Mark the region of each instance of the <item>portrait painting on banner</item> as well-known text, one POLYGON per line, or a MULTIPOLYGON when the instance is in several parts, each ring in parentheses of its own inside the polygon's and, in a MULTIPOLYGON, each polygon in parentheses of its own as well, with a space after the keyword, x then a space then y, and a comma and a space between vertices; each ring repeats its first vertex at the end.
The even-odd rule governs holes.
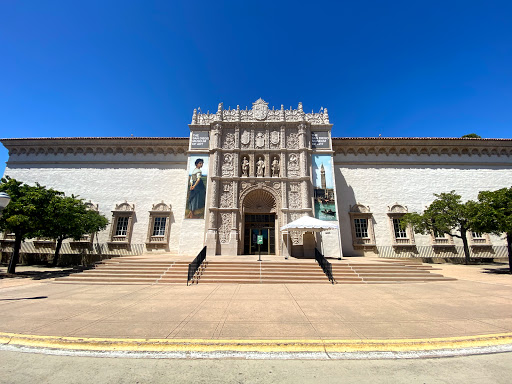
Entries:
POLYGON ((188 157, 188 171, 187 196, 186 202, 185 218, 190 219, 204 219, 206 195, 207 178, 209 155, 207 154, 195 154, 188 157))

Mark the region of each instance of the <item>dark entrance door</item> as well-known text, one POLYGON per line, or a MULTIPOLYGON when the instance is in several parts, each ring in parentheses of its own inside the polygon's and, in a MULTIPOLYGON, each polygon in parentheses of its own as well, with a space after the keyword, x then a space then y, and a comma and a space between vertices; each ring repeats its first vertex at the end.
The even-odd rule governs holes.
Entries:
POLYGON ((258 248, 257 239, 258 235, 263 235, 263 244, 260 245, 261 249, 261 254, 275 254, 275 214, 246 214, 245 217, 244 246, 244 254, 258 254, 258 248))

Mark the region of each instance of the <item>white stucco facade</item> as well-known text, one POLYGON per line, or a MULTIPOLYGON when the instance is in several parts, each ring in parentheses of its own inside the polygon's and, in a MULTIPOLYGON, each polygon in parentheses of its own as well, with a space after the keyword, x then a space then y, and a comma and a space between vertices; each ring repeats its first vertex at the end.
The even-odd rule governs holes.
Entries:
MULTIPOLYGON (((258 100, 251 110, 224 110, 220 104, 216 114, 198 114, 195 110, 190 130, 207 136, 206 146, 194 150, 189 138, 95 138, 5 139, 1 142, 10 151, 5 175, 30 184, 38 183, 90 201, 111 221, 109 227, 96 236, 92 245, 85 248, 66 243, 62 253, 87 253, 104 255, 143 254, 149 252, 167 252, 178 255, 195 255, 207 244, 211 255, 242 254, 252 249, 248 244, 249 217, 265 215, 270 221, 274 245, 267 251, 283 257, 292 256, 309 257, 313 248, 321 249, 327 257, 374 255, 384 257, 453 257, 461 255, 461 242, 457 238, 433 240, 431 235, 409 234, 398 241, 394 236, 392 219, 405 212, 420 212, 435 199, 434 194, 454 190, 465 200, 476 198, 479 191, 510 187, 512 180, 512 140, 488 139, 368 138, 331 138, 331 126, 326 110, 318 114, 304 114, 301 104, 297 110, 269 110, 263 100, 258 100), (328 198, 316 196, 313 156, 332 157, 336 216, 341 231, 330 231, 304 238, 281 232, 280 227, 304 215, 315 216, 315 201, 328 198), (204 218, 186 218, 187 194, 190 179, 187 158, 202 153, 210 157, 204 218), (168 235, 163 243, 151 244, 152 216, 160 203, 168 210, 168 235), (130 234, 124 242, 114 243, 116 212, 123 203, 132 209, 130 234), (355 238, 354 221, 365 217, 372 224, 365 245, 355 238), (326 137, 327 142, 315 147, 312 134, 326 137), (258 171, 256 165, 259 158, 267 167, 258 171), (241 164, 247 156, 247 170, 241 164), (273 160, 279 165, 271 170, 273 160)), ((484 245, 474 246, 475 255, 485 257, 504 257, 506 242, 498 236, 490 236, 484 245)), ((24 252, 48 252, 29 241, 23 247, 24 252)), ((7 234, 3 234, 2 251, 7 252, 10 246, 7 234)), ((323 185, 325 197, 333 190, 323 185)))

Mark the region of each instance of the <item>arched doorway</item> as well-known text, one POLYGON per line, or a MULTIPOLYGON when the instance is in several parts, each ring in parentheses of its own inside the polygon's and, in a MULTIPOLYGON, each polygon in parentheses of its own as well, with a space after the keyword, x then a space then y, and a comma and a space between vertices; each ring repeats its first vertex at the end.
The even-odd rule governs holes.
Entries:
POLYGON ((276 254, 276 239, 278 239, 277 226, 277 214, 276 201, 272 193, 262 189, 257 189, 248 193, 244 199, 242 205, 242 219, 243 241, 241 250, 243 254, 257 254, 260 250, 262 254, 276 254), (258 244, 258 235, 260 238, 262 244, 258 244))

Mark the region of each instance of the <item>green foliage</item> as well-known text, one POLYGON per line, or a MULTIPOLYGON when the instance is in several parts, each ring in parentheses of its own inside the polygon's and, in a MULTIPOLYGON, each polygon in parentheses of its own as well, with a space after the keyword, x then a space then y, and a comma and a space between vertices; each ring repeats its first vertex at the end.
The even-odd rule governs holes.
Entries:
POLYGON ((58 195, 51 200, 45 210, 45 216, 47 221, 47 225, 38 231, 38 236, 49 238, 56 239, 57 243, 53 260, 53 265, 57 264, 61 247, 63 240, 70 238, 78 240, 84 235, 94 233, 106 228, 108 221, 105 217, 95 211, 89 210, 83 201, 72 196, 69 197, 58 195))
POLYGON ((31 186, 10 178, 7 176, 1 179, 0 188, 0 192, 6 192, 11 198, 9 205, 4 209, 0 218, 0 231, 14 234, 24 240, 28 238, 36 236, 38 231, 46 225, 45 210, 51 200, 57 196, 61 196, 63 192, 59 192, 52 189, 48 189, 38 184, 31 186))
POLYGON ((479 202, 479 208, 475 214, 475 219, 476 223, 474 229, 479 232, 499 234, 506 233, 508 251, 509 265, 509 270, 512 274, 512 187, 509 188, 504 188, 494 191, 481 191, 478 196, 479 202))
POLYGON ((6 177, 1 179, 0 192, 6 192, 11 198, 9 205, 4 209, 0 218, 0 231, 15 234, 14 250, 9 265, 8 273, 15 273, 15 268, 18 261, 21 244, 26 238, 41 237, 51 238, 57 240, 57 245, 54 258, 54 265, 57 261, 62 241, 67 238, 80 239, 83 235, 97 232, 107 227, 108 220, 97 212, 88 209, 82 200, 78 199, 73 196, 67 197, 61 192, 52 189, 48 189, 38 184, 31 186, 10 178, 6 177))
POLYGON ((427 208, 423 214, 414 213, 406 214, 402 220, 404 226, 410 224, 416 232, 424 234, 435 233, 442 233, 461 238, 463 240, 466 263, 469 262, 470 256, 467 235, 467 231, 473 230, 475 226, 475 214, 478 210, 478 204, 473 201, 468 201, 464 203, 461 200, 461 196, 455 193, 455 190, 448 193, 434 194, 436 198, 427 208))
POLYGON ((480 138, 482 137, 475 133, 471 133, 469 134, 463 135, 462 138, 480 138))
POLYGON ((474 229, 480 232, 499 234, 504 233, 512 233, 512 187, 508 188, 504 188, 494 191, 481 191, 478 196, 480 208, 476 213, 476 221, 477 223, 474 229))
POLYGON ((38 235, 44 237, 55 239, 64 239, 71 238, 78 240, 85 234, 96 232, 105 228, 108 222, 105 217, 94 211, 88 210, 83 201, 72 196, 71 197, 58 195, 54 197, 49 203, 45 210, 45 216, 47 220, 47 224, 44 228, 40 229, 38 235))

